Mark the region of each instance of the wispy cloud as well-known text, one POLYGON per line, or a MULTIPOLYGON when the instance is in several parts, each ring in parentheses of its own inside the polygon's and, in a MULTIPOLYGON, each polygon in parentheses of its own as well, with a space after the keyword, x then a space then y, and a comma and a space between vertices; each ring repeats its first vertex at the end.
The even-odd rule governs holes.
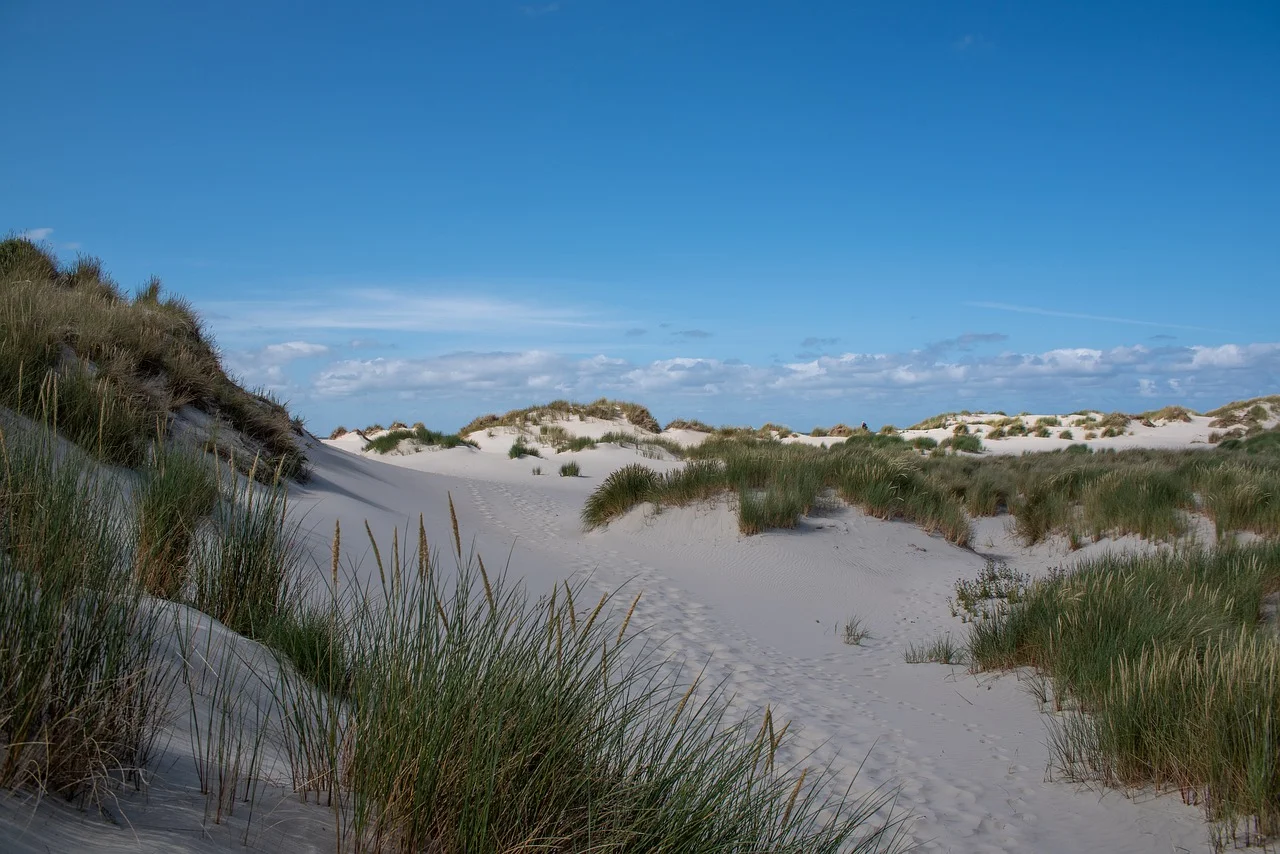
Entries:
POLYGON ((976 345, 987 343, 1000 343, 1008 340, 1008 335, 1001 333, 964 333, 954 338, 946 339, 932 343, 921 351, 925 353, 940 354, 955 350, 967 352, 973 350, 976 345))
POLYGON ((617 325, 583 309, 565 306, 549 306, 489 296, 461 296, 450 293, 434 294, 384 288, 361 288, 286 299, 204 303, 199 306, 203 314, 226 318, 217 324, 219 333, 274 330, 380 330, 390 332, 457 332, 507 334, 512 330, 533 328, 600 329, 617 325))
POLYGON ((827 347, 833 346, 841 340, 837 337, 821 337, 811 336, 806 338, 802 341, 800 346, 807 349, 827 347))
POLYGON ((682 338, 687 340, 704 339, 712 337, 714 333, 700 329, 691 329, 671 333, 673 337, 682 338))
POLYGON ((538 17, 555 13, 561 11, 561 2, 551 2, 549 3, 534 5, 524 5, 520 6, 520 10, 526 17, 538 17))
POLYGON ((55 229, 48 227, 42 227, 22 231, 17 236, 39 243, 47 243, 57 250, 67 250, 74 251, 81 248, 81 244, 77 242, 56 242, 51 239, 55 229))
POLYGON ((1222 330, 1190 325, 1168 323, 1156 321, 1065 311, 1028 306, 1022 306, 996 302, 977 301, 964 303, 966 306, 1001 311, 1053 317, 1161 328, 1178 329, 1211 332, 1222 332, 1222 330))
POLYGON ((626 330, 625 335, 629 337, 639 337, 647 334, 647 330, 640 328, 633 328, 626 330))
POLYGON ((981 34, 973 33, 965 34, 956 39, 952 44, 953 49, 958 52, 964 52, 988 48, 992 46, 991 42, 985 38, 981 34))

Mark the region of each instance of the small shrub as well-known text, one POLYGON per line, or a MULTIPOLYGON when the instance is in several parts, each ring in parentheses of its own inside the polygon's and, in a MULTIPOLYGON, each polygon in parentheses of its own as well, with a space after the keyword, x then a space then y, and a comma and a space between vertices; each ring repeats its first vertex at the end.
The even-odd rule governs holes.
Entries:
POLYGON ((955 604, 970 618, 985 618, 1019 602, 1031 583, 1030 574, 1014 571, 1006 562, 988 559, 982 571, 972 580, 959 579, 955 584, 955 604))
POLYGON ((560 466, 559 473, 561 477, 576 477, 580 476, 580 469, 579 465, 576 461, 572 461, 563 464, 560 466))
POLYGON ((1059 432, 1058 437, 1060 439, 1071 441, 1074 437, 1072 431, 1069 429, 1065 429, 1059 432))
POLYGON ((844 643, 848 645, 860 645, 869 635, 862 618, 856 615, 851 615, 843 624, 842 631, 844 643))
POLYGON ((535 476, 539 476, 543 474, 542 469, 539 465, 532 468, 532 474, 535 476))
POLYGON ((814 426, 809 435, 812 437, 826 437, 830 435, 830 433, 826 428, 814 426))
POLYGON ((937 447, 938 443, 935 439, 925 436, 920 436, 912 439, 910 443, 912 447, 921 450, 931 450, 937 447))

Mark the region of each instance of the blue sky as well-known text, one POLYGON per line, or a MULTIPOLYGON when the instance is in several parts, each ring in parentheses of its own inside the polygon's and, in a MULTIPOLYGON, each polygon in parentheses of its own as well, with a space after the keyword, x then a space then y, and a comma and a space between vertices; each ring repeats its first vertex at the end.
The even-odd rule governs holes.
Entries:
POLYGON ((722 423, 908 422, 947 408, 1138 410, 1173 401, 1203 407, 1280 388, 1280 6, 1273 2, 1125 4, 435 0, 405 4, 9 2, 0 7, 0 70, 11 94, 0 146, 0 228, 44 238, 62 255, 95 254, 129 288, 155 273, 204 312, 232 370, 286 398, 317 429, 397 418, 452 429, 475 415, 557 398, 621 397, 649 404, 661 421, 680 416, 722 423))

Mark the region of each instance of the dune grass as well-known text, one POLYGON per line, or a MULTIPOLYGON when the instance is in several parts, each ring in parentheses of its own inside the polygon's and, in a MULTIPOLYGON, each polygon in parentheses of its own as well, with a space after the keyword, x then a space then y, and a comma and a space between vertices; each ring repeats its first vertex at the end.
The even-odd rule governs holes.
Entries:
POLYGON ((160 598, 173 599, 181 595, 187 586, 192 547, 199 525, 213 511, 219 500, 219 487, 214 458, 189 451, 178 451, 159 441, 155 447, 152 464, 144 473, 144 480, 136 500, 138 523, 137 543, 134 555, 138 581, 147 592, 160 598))
POLYGON ((1134 534, 1153 540, 1171 540, 1187 532, 1188 513, 1202 513, 1214 521, 1220 539, 1236 531, 1251 531, 1268 536, 1280 535, 1276 497, 1280 483, 1280 456, 1267 453, 1268 433, 1246 441, 1259 442, 1253 454, 1242 444, 1214 452, 1133 450, 1090 453, 1087 446, 1076 445, 1060 451, 1014 456, 929 458, 921 463, 925 475, 962 500, 973 516, 1010 512, 1017 536, 1028 546, 1055 535, 1067 537, 1076 545, 1106 536, 1134 534))
POLYGON ((216 619, 237 633, 256 640, 267 639, 280 616, 298 605, 304 591, 298 584, 301 555, 299 548, 299 524, 288 515, 287 492, 279 477, 264 485, 252 476, 243 479, 232 472, 224 472, 223 499, 214 513, 215 535, 198 541, 192 552, 188 604, 216 619))
POLYGON ((1077 707, 1063 719, 1052 745, 1062 766, 1080 777, 1128 786, 1145 784, 1203 792, 1210 819, 1266 837, 1280 830, 1280 785, 1272 723, 1280 713, 1280 651, 1273 628, 1258 624, 1263 595, 1280 588, 1280 544, 1266 543, 1236 549, 1167 551, 1148 556, 1110 555, 1084 563, 1069 574, 1056 574, 1029 586, 1020 604, 974 626, 969 648, 981 668, 1036 667, 1054 679, 1057 695, 1077 707))
POLYGON ((541 457, 541 451, 535 446, 527 444, 523 436, 518 436, 508 450, 508 457, 511 459, 520 459, 527 456, 541 457))
POLYGON ((900 438, 865 435, 828 450, 769 441, 746 442, 712 439, 688 452, 698 459, 663 476, 641 465, 626 466, 606 479, 585 504, 581 518, 587 530, 605 525, 642 502, 679 506, 732 494, 736 499, 739 527, 745 535, 770 529, 795 527, 800 516, 809 514, 825 495, 837 496, 881 518, 910 520, 963 546, 973 534, 970 519, 959 502, 922 476, 915 459, 903 452, 891 453, 877 446, 890 439, 899 449, 907 446, 900 438))
POLYGON ((561 465, 559 469, 559 473, 561 477, 576 477, 580 476, 581 472, 579 464, 575 461, 571 461, 561 465))
POLYGON ((670 421, 663 427, 663 431, 678 430, 689 430, 698 432, 709 433, 715 432, 715 428, 697 419, 682 419, 678 418, 670 421))
MULTIPOLYGON (((699 446, 685 450, 687 465, 671 472, 602 483, 582 513, 585 528, 601 527, 644 500, 663 506, 676 506, 728 496, 735 498, 743 533, 776 527, 794 527, 791 509, 804 516, 823 495, 832 494, 880 518, 909 520, 962 546, 970 541, 970 517, 1009 514, 1016 534, 1027 546, 1060 535, 1076 548, 1091 540, 1133 534, 1154 541, 1172 541, 1190 533, 1190 514, 1202 514, 1214 522, 1219 540, 1244 530, 1270 537, 1280 536, 1280 432, 1268 431, 1221 448, 1219 452, 1135 450, 1094 452, 1082 444, 1055 451, 1017 456, 932 455, 922 459, 917 451, 930 448, 929 442, 905 442, 899 435, 859 434, 829 449, 751 438, 711 436, 699 446)), ((949 439, 978 441, 976 434, 949 439)))
POLYGON ((963 665, 969 663, 963 644, 953 639, 950 634, 939 636, 929 642, 920 644, 910 643, 904 651, 904 662, 908 664, 915 664, 934 663, 948 665, 963 665))
POLYGON ((635 403, 601 398, 588 404, 557 400, 541 405, 511 410, 502 415, 490 414, 478 417, 459 430, 459 435, 466 436, 474 432, 500 426, 526 427, 539 425, 544 421, 562 420, 570 416, 608 420, 621 419, 641 430, 651 433, 660 433, 660 425, 647 408, 635 403))
POLYGON ((283 405, 268 395, 244 391, 225 373, 216 349, 190 305, 179 298, 162 298, 158 280, 152 280, 132 301, 125 297, 96 260, 83 258, 64 268, 51 253, 23 237, 0 241, 0 405, 50 424, 62 435, 105 462, 132 467, 145 462, 149 438, 167 430, 173 414, 187 404, 225 422, 228 427, 254 441, 274 469, 279 462, 287 477, 306 478, 306 459, 296 440, 296 425, 283 405))
POLYGON ((344 845, 405 850, 486 851, 513 849, 821 852, 890 850, 896 843, 899 824, 873 821, 872 812, 888 803, 882 792, 861 800, 830 800, 821 794, 829 769, 785 767, 776 761, 784 730, 766 713, 764 721, 731 715, 723 691, 686 682, 646 648, 642 635, 628 631, 636 601, 588 600, 584 588, 565 586, 536 601, 500 576, 489 575, 478 555, 463 556, 460 541, 428 550, 420 527, 420 549, 378 567, 383 584, 333 607, 349 656, 350 677, 340 711, 332 705, 330 686, 286 674, 277 690, 292 713, 286 718, 296 786, 303 798, 313 794, 342 814, 344 845), (455 571, 441 571, 441 555, 457 563, 455 571))
POLYGON ((402 427, 392 429, 367 441, 363 450, 380 454, 386 454, 398 449, 405 440, 413 440, 424 446, 449 449, 464 445, 472 447, 479 447, 475 441, 464 438, 458 434, 446 434, 428 429, 419 423, 412 428, 402 427))
POLYGON ((131 524, 115 511, 121 497, 76 454, 57 454, 52 436, 16 437, 0 433, 4 469, 0 476, 0 540, 6 565, 0 575, 0 788, 32 790, 99 805, 117 784, 140 781, 156 732, 158 712, 167 699, 169 686, 158 669, 157 613, 148 608, 130 570, 131 524))
MULTIPOLYGON (((337 848, 460 851, 512 849, 832 852, 893 850, 901 840, 899 816, 882 817, 891 795, 828 797, 831 768, 789 765, 778 760, 787 726, 730 711, 730 699, 719 687, 691 682, 630 627, 637 602, 588 601, 583 588, 565 586, 538 600, 486 570, 478 554, 464 557, 457 527, 451 548, 429 550, 420 521, 417 550, 393 542, 385 566, 373 543, 381 584, 362 588, 339 572, 341 549, 336 536, 329 596, 317 596, 297 560, 297 532, 282 490, 229 472, 208 535, 192 543, 190 602, 230 628, 267 644, 283 662, 271 710, 241 700, 251 676, 225 671, 228 647, 195 649, 192 629, 174 625, 181 656, 160 661, 161 611, 147 606, 131 560, 140 514, 118 513, 122 498, 75 456, 56 463, 49 434, 44 445, 4 443, 0 535, 6 561, 0 588, 0 785, 101 802, 126 778, 145 785, 149 752, 179 673, 190 694, 193 757, 209 820, 218 823, 259 791, 265 721, 278 715, 298 796, 322 798, 335 811, 337 848), (458 562, 454 572, 440 570, 442 554, 458 562)), ((169 509, 145 516, 160 543, 184 538, 189 520, 162 500, 139 495, 138 502, 169 509)), ((178 484, 195 480, 184 457, 170 456, 148 482, 167 501, 178 484)))

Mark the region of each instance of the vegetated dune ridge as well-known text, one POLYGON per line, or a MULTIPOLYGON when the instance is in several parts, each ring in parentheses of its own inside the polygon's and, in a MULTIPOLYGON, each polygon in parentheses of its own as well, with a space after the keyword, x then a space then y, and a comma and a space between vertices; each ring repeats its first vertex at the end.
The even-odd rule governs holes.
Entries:
MULTIPOLYGON (((1134 536, 1094 541, 1073 551, 1061 536, 1027 547, 1013 534, 1007 517, 977 518, 971 549, 958 548, 909 524, 882 521, 836 504, 801 518, 796 529, 742 537, 727 501, 632 511, 603 530, 583 535, 577 521, 585 497, 620 466, 641 463, 662 473, 681 467, 675 457, 645 439, 664 438, 687 447, 709 437, 705 430, 642 431, 621 417, 606 419, 567 415, 540 417, 522 424, 493 426, 466 434, 478 447, 385 456, 386 462, 464 486, 484 530, 503 533, 515 547, 513 563, 560 565, 589 576, 602 590, 626 581, 645 591, 635 614, 677 654, 707 662, 708 677, 724 681, 744 705, 772 704, 774 715, 791 720, 799 751, 842 765, 853 786, 900 786, 897 806, 912 813, 911 837, 925 851, 1208 851, 1210 832, 1199 808, 1185 805, 1179 795, 1072 785, 1053 764, 1047 743, 1052 704, 1042 707, 1029 691, 1030 673, 972 674, 963 666, 905 664, 903 650, 949 634, 962 647, 968 628, 954 612, 955 582, 980 575, 989 557, 1034 577, 1112 551, 1143 553, 1160 547, 1134 536), (638 441, 556 452, 561 431, 572 437, 635 436, 638 441), (868 636, 857 645, 843 642, 849 617, 860 616, 868 636), (578 462, 582 477, 556 477, 566 459, 578 462), (510 453, 514 445, 537 449, 539 457, 510 453)), ((1060 419, 1054 437, 992 438, 983 449, 1006 454, 1085 443, 1100 448, 1209 448, 1210 423, 1223 415, 1154 419, 1135 416, 1103 438, 1057 439, 1057 431, 1094 427, 1082 416, 1024 416, 1019 419, 1030 432, 1039 420, 1060 419)), ((1007 416, 965 414, 928 429, 902 431, 902 439, 952 437, 959 422, 984 435, 1007 416)), ((1190 518, 1190 537, 1211 544, 1214 527, 1203 518, 1190 518)), ((358 453, 366 441, 351 433, 327 444, 358 453)), ((834 443, 844 438, 791 436, 784 442, 834 443)), ((1256 429, 1275 427, 1274 409, 1256 429)))

